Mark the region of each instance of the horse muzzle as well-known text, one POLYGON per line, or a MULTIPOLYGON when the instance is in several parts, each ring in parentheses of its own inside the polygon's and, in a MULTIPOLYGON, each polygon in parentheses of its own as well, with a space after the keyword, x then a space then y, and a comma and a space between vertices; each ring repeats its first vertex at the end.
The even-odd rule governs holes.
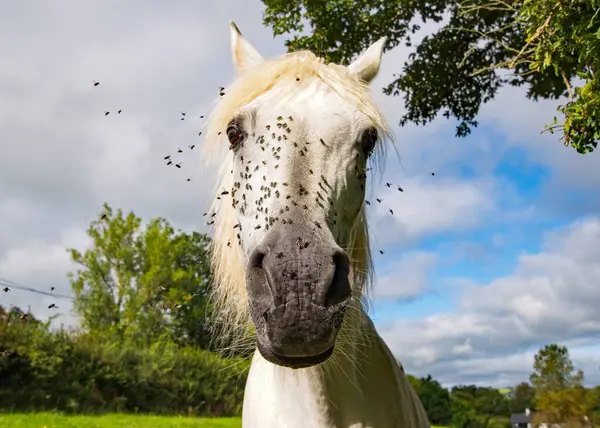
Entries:
POLYGON ((350 279, 350 261, 345 252, 329 237, 306 225, 294 226, 283 225, 268 232, 261 244, 251 253, 246 280, 251 316, 257 332, 257 347, 263 357, 274 364, 295 368, 309 367, 324 362, 332 355, 337 335, 342 324, 345 311, 352 293, 350 279))

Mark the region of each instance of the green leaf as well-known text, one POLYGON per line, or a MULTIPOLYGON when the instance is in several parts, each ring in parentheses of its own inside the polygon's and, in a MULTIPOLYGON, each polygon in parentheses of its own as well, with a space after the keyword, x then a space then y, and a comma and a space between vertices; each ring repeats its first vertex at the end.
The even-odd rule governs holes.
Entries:
MULTIPOLYGON (((578 0, 564 4, 539 0, 490 4, 476 0, 447 1, 443 0, 418 0, 411 2, 396 0, 323 1, 303 0, 262 0, 265 5, 264 24, 272 27, 274 34, 286 34, 288 51, 309 49, 332 62, 347 64, 381 36, 388 36, 387 50, 410 42, 410 36, 415 32, 414 19, 420 17, 428 21, 441 22, 447 12, 450 21, 436 33, 425 37, 409 55, 406 63, 400 64, 394 77, 382 90, 388 96, 402 96, 406 113, 399 118, 399 125, 415 124, 425 125, 438 117, 441 112, 456 123, 456 137, 465 137, 475 125, 482 104, 492 101, 501 87, 526 85, 528 97, 535 100, 561 98, 566 92, 565 78, 569 82, 576 76, 594 83, 582 94, 589 99, 600 100, 598 77, 587 74, 589 69, 598 70, 600 54, 600 25, 597 18, 599 9, 597 3, 578 0)), ((574 133, 570 127, 562 128, 563 136, 575 148, 590 147, 599 123, 596 119, 574 133)), ((565 114, 599 118, 599 107, 597 101, 583 112, 569 111, 565 114)))

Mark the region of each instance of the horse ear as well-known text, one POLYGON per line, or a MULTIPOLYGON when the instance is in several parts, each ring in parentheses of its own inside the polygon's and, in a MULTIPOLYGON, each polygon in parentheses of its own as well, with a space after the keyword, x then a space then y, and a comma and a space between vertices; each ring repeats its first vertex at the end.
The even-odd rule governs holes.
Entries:
POLYGON ((260 63, 264 60, 260 53, 243 37, 240 31, 234 22, 230 20, 230 32, 231 46, 234 63, 239 73, 242 72, 249 67, 251 67, 260 63))
POLYGON ((383 37, 374 43, 355 60, 348 66, 349 71, 357 76, 362 80, 369 83, 375 78, 378 73, 380 67, 383 48, 387 39, 386 37, 383 37))

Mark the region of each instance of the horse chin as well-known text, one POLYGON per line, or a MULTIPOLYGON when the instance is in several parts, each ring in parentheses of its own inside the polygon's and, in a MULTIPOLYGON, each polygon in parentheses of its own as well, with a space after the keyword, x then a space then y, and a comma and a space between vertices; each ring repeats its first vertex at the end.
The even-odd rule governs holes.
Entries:
POLYGON ((335 344, 333 344, 325 351, 317 355, 305 356, 296 356, 292 357, 288 356, 283 356, 275 353, 265 346, 259 341, 257 341, 257 347, 260 354, 264 359, 273 364, 284 367, 295 369, 307 368, 321 364, 328 360, 333 353, 335 344))

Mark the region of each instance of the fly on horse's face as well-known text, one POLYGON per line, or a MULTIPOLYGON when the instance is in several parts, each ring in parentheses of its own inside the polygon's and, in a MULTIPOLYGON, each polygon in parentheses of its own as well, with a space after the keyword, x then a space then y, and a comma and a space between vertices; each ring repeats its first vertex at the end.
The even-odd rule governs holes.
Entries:
MULTIPOLYGON (((295 368, 307 367, 324 362, 332 354, 337 335, 342 325, 345 310, 353 294, 352 263, 346 251, 363 206, 367 161, 378 139, 378 126, 354 104, 316 75, 301 79, 291 75, 277 80, 271 88, 236 111, 230 119, 226 133, 233 159, 232 174, 233 187, 232 198, 239 235, 238 244, 246 262, 246 283, 251 317, 255 326, 258 350, 265 359, 275 364, 295 368)), ((348 68, 347 78, 365 83, 370 81, 378 72, 384 39, 371 47, 348 68)), ((261 66, 262 58, 241 35, 236 26, 232 25, 232 44, 234 60, 243 80, 245 69, 261 66)))

